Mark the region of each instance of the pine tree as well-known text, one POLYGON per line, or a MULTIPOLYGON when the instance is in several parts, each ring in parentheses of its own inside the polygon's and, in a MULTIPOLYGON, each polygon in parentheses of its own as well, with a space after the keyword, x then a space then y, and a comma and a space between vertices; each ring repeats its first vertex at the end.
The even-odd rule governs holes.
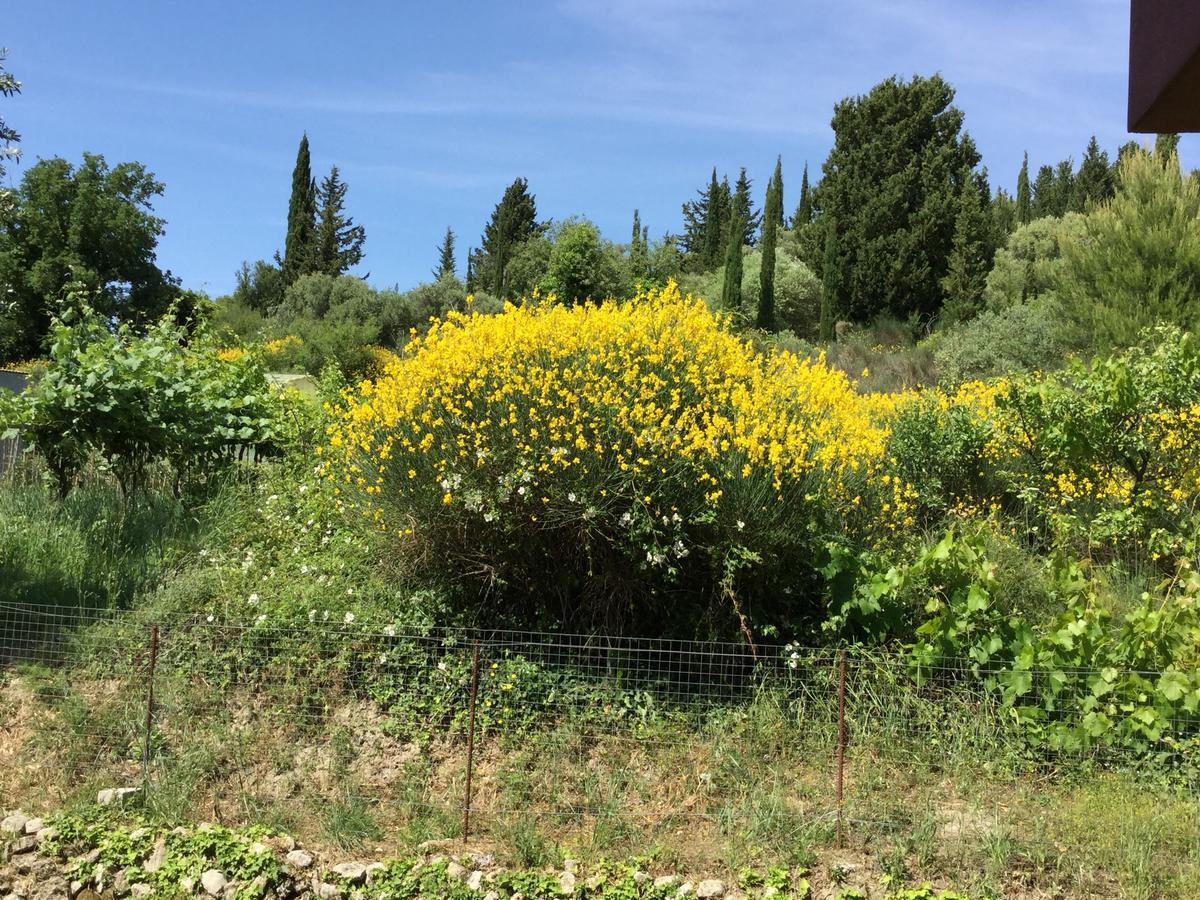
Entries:
POLYGON ((528 181, 524 178, 517 178, 505 191, 500 202, 496 206, 482 236, 482 261, 487 267, 486 275, 475 270, 476 277, 486 277, 486 283, 497 297, 506 298, 506 268, 517 247, 538 233, 540 228, 536 220, 536 198, 528 192, 528 181))
POLYGON ((811 222, 813 217, 813 210, 811 192, 808 178, 807 161, 803 169, 802 179, 799 200, 791 223, 793 230, 811 222))
POLYGON ((733 200, 727 178, 717 181, 716 170, 714 166, 708 193, 704 204, 703 219, 704 227, 701 254, 702 266, 707 270, 714 269, 721 262, 728 225, 732 210, 733 200))
POLYGON ((782 191, 781 158, 777 158, 777 164, 768 186, 763 216, 761 251, 762 255, 760 274, 760 295, 756 323, 757 327, 765 331, 773 331, 775 327, 775 294, 774 290, 776 255, 776 239, 781 217, 782 191))
POLYGON ((317 189, 318 217, 313 256, 307 270, 337 276, 361 262, 364 254, 365 230, 361 225, 355 225, 350 217, 344 215, 345 196, 348 187, 340 178, 339 171, 335 164, 317 189))
POLYGON ((457 267, 455 255, 455 236, 453 230, 448 226, 439 251, 439 262, 437 268, 433 270, 433 277, 438 281, 446 277, 455 277, 457 267))
POLYGON ((1017 222, 1022 225, 1026 224, 1033 219, 1033 209, 1029 176, 1029 166, 1028 153, 1025 152, 1021 168, 1018 175, 1016 198, 1016 214, 1017 222))
POLYGON ((987 214, 981 203, 980 193, 967 172, 964 180, 947 274, 941 282, 947 297, 942 313, 952 321, 965 321, 982 310, 984 290, 990 261, 988 250, 990 239, 987 214))
POLYGON ((742 242, 753 247, 755 241, 755 236, 761 221, 761 213, 754 212, 751 191, 752 181, 747 177, 746 169, 742 167, 734 189, 732 200, 732 216, 742 223, 742 242))
POLYGON ((1100 148, 1094 134, 1089 141, 1075 178, 1071 209, 1082 213, 1089 205, 1107 200, 1113 196, 1115 189, 1114 177, 1107 153, 1100 148))
POLYGON ((309 143, 305 132, 300 142, 292 178, 292 188, 289 202, 284 254, 281 265, 284 285, 289 285, 301 275, 311 270, 315 239, 317 207, 316 186, 311 173, 309 143))
POLYGON ((740 215, 735 212, 729 226, 725 260, 724 278, 721 299, 723 308, 732 312, 740 311, 742 303, 742 289, 743 259, 742 252, 745 224, 740 215))
POLYGON ((825 222, 825 228, 822 273, 822 289, 819 330, 819 340, 827 343, 833 341, 835 336, 835 319, 840 310, 839 299, 837 295, 841 274, 838 267, 839 259, 837 244, 837 225, 826 213, 822 218, 825 222))

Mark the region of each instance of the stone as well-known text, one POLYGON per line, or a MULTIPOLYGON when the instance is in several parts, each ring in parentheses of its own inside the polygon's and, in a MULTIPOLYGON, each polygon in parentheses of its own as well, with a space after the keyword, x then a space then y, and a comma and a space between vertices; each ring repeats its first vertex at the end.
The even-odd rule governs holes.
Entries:
POLYGON ((316 885, 315 890, 316 896, 322 900, 339 900, 342 895, 341 887, 327 883, 321 882, 316 885))
POLYGON ((497 892, 493 890, 484 895, 483 900, 500 900, 500 896, 497 892))
POLYGON ((471 858, 472 864, 479 869, 486 869, 492 866, 495 861, 494 855, 490 853, 472 853, 471 858))
POLYGON ((366 872, 366 866, 360 863, 354 862, 343 862, 332 867, 331 871, 341 878, 351 883, 356 884, 365 880, 366 872))
POLYGON ((694 893, 695 887, 691 881, 685 881, 679 888, 676 894, 679 898, 687 897, 694 893))
POLYGON ((700 882, 696 889, 696 897, 700 900, 713 900, 724 897, 726 890, 724 883, 719 880, 713 879, 707 879, 700 882))
POLYGON ((769 885, 762 890, 760 897, 765 898, 772 898, 777 896, 781 893, 778 888, 772 885, 769 885))
POLYGON ((40 828, 34 836, 39 844, 45 841, 53 840, 58 834, 57 830, 51 826, 40 828))
POLYGON ((128 895, 131 890, 131 885, 129 879, 124 871, 118 871, 114 876, 111 888, 114 896, 120 898, 128 895))
POLYGON ((154 888, 147 884, 138 882, 131 885, 130 891, 132 897, 151 897, 154 893, 154 888))
POLYGON ((19 813, 14 813, 0 820, 0 832, 17 835, 23 833, 26 825, 29 820, 24 816, 19 813))
POLYGON ((480 891, 483 883, 483 872, 480 870, 474 870, 467 876, 466 883, 468 888, 474 891, 480 891))
POLYGON ((97 795, 97 804, 103 806, 118 805, 122 803, 130 797, 139 793, 139 788, 110 788, 100 790, 97 795))
POLYGON ((256 840, 250 846, 250 851, 258 855, 267 854, 271 853, 271 849, 265 844, 256 840))
POLYGON ((679 876, 672 874, 668 874, 654 878, 653 885, 655 888, 662 889, 670 888, 676 886, 680 881, 679 876))
POLYGON ((456 862, 452 861, 447 864, 446 870, 448 875, 453 878, 459 880, 464 880, 468 874, 468 870, 463 866, 456 862))
POLYGON ((23 836, 18 838, 9 845, 9 853, 12 855, 17 855, 29 852, 36 849, 38 842, 35 836, 23 836))
POLYGON ((33 835, 42 830, 45 826, 43 819, 39 818, 33 818, 26 821, 24 827, 25 834, 29 835, 33 835))
POLYGON ((300 849, 296 849, 287 853, 285 860, 286 865, 294 869, 301 870, 306 869, 312 866, 314 861, 312 856, 306 851, 300 849))
POLYGON ((368 884, 371 884, 379 874, 385 871, 387 867, 383 862, 375 862, 366 866, 366 880, 368 884))
POLYGON ((571 859, 566 859, 563 863, 563 871, 573 874, 577 874, 578 870, 578 861, 571 859))
POLYGON ((219 870, 211 869, 206 871, 202 874, 200 879, 202 888, 212 897, 217 897, 222 895, 228 883, 225 875, 219 870))
POLYGON ((649 875, 643 871, 639 870, 634 873, 633 879, 636 884, 640 886, 644 885, 651 880, 649 875))
POLYGON ((167 851, 165 838, 158 838, 150 855, 143 864, 141 868, 146 872, 150 874, 156 873, 166 861, 167 851))
POLYGON ((565 871, 560 875, 559 884, 562 892, 566 894, 574 894, 576 887, 576 877, 574 873, 570 871, 565 871))

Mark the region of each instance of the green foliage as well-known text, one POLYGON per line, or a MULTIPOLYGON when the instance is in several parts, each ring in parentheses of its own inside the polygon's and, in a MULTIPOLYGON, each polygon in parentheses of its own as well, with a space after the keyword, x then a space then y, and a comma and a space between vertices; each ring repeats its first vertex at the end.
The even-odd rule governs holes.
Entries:
MULTIPOLYGON (((785 250, 776 253, 774 279, 776 325, 803 337, 814 338, 817 333, 822 290, 820 281, 809 267, 785 250)), ((742 299, 741 319, 748 323, 761 304, 761 274, 764 248, 757 248, 744 257, 741 291, 742 299)))
POLYGON ((543 292, 555 294, 561 301, 578 303, 590 300, 597 301, 622 295, 621 273, 616 256, 609 248, 594 224, 586 220, 573 220, 565 223, 558 229, 541 283, 543 292))
POLYGON ((152 201, 163 192, 163 186, 141 163, 123 163, 110 168, 102 156, 87 153, 77 168, 59 157, 40 161, 26 172, 18 189, 10 195, 14 208, 0 220, 0 282, 9 292, 0 314, 0 361, 35 358, 45 351, 54 314, 70 283, 82 282, 93 295, 96 311, 112 320, 145 327, 166 312, 179 291, 174 280, 156 266, 156 245, 165 222, 153 214, 152 201))
POLYGON ((218 358, 214 345, 202 332, 189 336, 170 314, 139 336, 126 324, 111 332, 106 322, 76 295, 74 305, 54 327, 50 366, 38 382, 6 404, 3 420, 44 458, 63 496, 69 491, 81 466, 93 452, 111 468, 127 497, 143 487, 148 466, 159 461, 174 470, 177 484, 210 475, 234 461, 240 446, 269 446, 275 436, 276 396, 253 360, 226 362, 218 358))
POLYGON ((272 312, 282 300, 286 286, 280 268, 262 260, 257 260, 253 267, 244 261, 236 276, 236 284, 231 299, 243 306, 260 314, 266 314, 272 312))
POLYGON ((1161 321, 1192 329, 1200 319, 1200 186, 1192 179, 1183 177, 1175 157, 1165 163, 1144 153, 1129 155, 1120 165, 1117 192, 1113 199, 1085 215, 1081 239, 1068 245, 1058 291, 1066 313, 1070 337, 1078 345, 1103 350, 1131 345, 1143 329, 1161 321))
POLYGON ((739 222, 740 240, 741 244, 753 246, 758 229, 763 220, 764 212, 754 210, 751 190, 752 182, 743 166, 740 171, 734 190, 731 209, 730 226, 735 222, 739 222))
POLYGON ((836 242, 826 250, 832 256, 819 273, 825 283, 836 282, 844 293, 844 305, 833 304, 833 314, 865 322, 884 312, 901 319, 934 316, 943 303, 944 291, 941 282, 948 272, 950 249, 961 202, 963 173, 971 171, 980 160, 972 139, 962 131, 963 114, 952 104, 954 90, 939 75, 903 82, 894 77, 877 85, 865 96, 846 99, 836 104, 833 119, 834 145, 826 161, 816 200, 827 230, 836 224, 836 242))
POLYGON ((1051 298, 1043 298, 1002 308, 998 311, 986 310, 971 320, 937 333, 926 343, 933 352, 939 379, 943 384, 954 385, 973 379, 989 379, 1013 374, 1055 370, 1063 364, 1065 349, 1059 337, 1061 313, 1051 298))
POLYGON ((1061 219, 1050 217, 1037 219, 1016 229, 1007 239, 1007 244, 996 251, 991 270, 987 275, 983 302, 989 310, 1000 311, 1020 303, 1041 299, 1053 300, 1064 277, 1066 248, 1082 239, 1085 229, 1084 218, 1077 214, 1069 214, 1061 219))

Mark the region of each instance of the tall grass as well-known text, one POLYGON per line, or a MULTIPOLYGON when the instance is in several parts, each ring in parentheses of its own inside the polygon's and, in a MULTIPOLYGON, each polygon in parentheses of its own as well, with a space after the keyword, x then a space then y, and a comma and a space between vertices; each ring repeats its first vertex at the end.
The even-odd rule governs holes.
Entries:
POLYGON ((115 484, 101 477, 89 479, 60 501, 53 490, 32 472, 0 480, 0 602, 43 605, 66 609, 103 609, 128 607, 139 594, 153 589, 168 575, 178 557, 192 545, 214 517, 211 510, 191 511, 167 492, 147 491, 124 500, 115 484))

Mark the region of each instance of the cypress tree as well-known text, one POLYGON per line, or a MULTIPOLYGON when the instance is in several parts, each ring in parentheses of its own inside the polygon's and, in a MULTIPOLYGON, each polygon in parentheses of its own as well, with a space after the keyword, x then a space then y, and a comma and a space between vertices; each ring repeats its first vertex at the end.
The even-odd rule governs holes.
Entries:
POLYGON ((1176 155, 1178 146, 1180 141, 1180 135, 1177 133, 1163 133, 1156 136, 1154 148, 1154 156, 1162 161, 1164 166, 1172 155, 1176 155))
POLYGON ((729 226, 725 260, 725 268, 721 299, 722 307, 732 312, 740 311, 742 303, 742 283, 743 265, 742 249, 745 224, 740 215, 735 212, 729 226))
POLYGON ((301 275, 311 270, 315 239, 317 206, 316 201, 316 186, 311 173, 309 142, 305 132, 300 142, 292 177, 292 187, 289 202, 284 254, 281 266, 285 286, 291 284, 301 275))
POLYGON ((448 226, 439 251, 439 263, 433 274, 435 280, 440 280, 446 276, 456 276, 455 241, 454 231, 448 226))
POLYGON ((1016 198, 1016 213, 1018 223, 1022 225, 1027 224, 1033 218, 1033 211, 1029 173, 1028 153, 1025 152, 1021 168, 1018 175, 1016 198))
POLYGON ((763 218, 761 250, 762 258, 760 273, 760 296, 756 322, 757 327, 765 331, 773 331, 775 327, 775 308, 774 285, 776 254, 776 239, 781 217, 782 191, 781 159, 777 159, 777 164, 768 186, 763 218))
POLYGON ((339 170, 335 165, 317 190, 317 199, 319 208, 314 251, 308 270, 338 276, 360 262, 364 256, 365 229, 360 225, 355 225, 352 219, 344 214, 344 202, 348 187, 340 178, 339 170))
POLYGON ((822 274, 822 289, 819 330, 819 340, 827 343, 833 341, 835 336, 835 320, 839 306, 837 294, 839 277, 836 223, 830 218, 825 224, 825 233, 822 274))
POLYGON ((647 231, 641 224, 639 210, 635 208, 633 219, 630 252, 630 270, 635 282, 644 279, 648 272, 648 254, 647 231))
POLYGON ((803 170, 799 201, 792 220, 792 228, 795 229, 812 221, 813 212, 811 192, 808 179, 807 164, 805 162, 803 170))
POLYGON ((753 203, 751 195, 751 180, 747 177, 746 169, 742 167, 734 189, 732 201, 732 218, 740 221, 742 229, 742 242, 753 247, 755 240, 755 235, 761 220, 761 213, 756 213, 753 209, 753 203))

